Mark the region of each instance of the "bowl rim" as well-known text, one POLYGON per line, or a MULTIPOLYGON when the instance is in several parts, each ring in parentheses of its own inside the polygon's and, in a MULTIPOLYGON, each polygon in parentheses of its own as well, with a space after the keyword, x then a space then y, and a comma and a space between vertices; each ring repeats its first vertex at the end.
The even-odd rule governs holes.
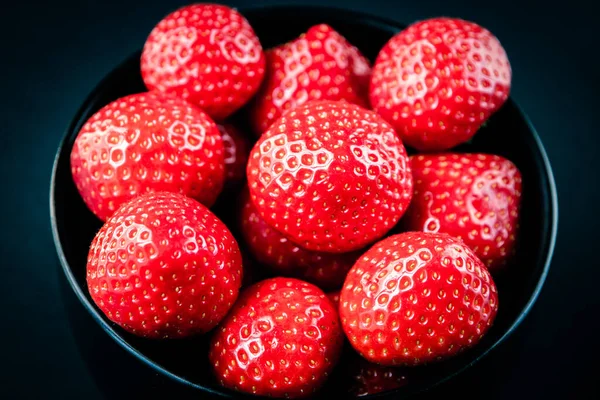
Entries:
MULTIPOLYGON (((223 387, 218 390, 193 382, 174 373, 153 361, 127 342, 105 319, 86 296, 82 287, 78 284, 64 253, 58 229, 55 202, 56 174, 61 153, 75 127, 91 107, 106 82, 139 55, 139 50, 127 57, 111 70, 97 83, 73 116, 61 139, 54 158, 51 176, 49 197, 50 219, 54 246, 65 277, 80 302, 100 327, 125 350, 156 372, 165 376, 180 384, 221 397, 239 396, 240 397, 249 396, 223 387)), ((510 95, 507 102, 511 102, 525 122, 533 137, 534 147, 539 153, 543 166, 550 202, 548 211, 551 215, 549 230, 544 239, 547 249, 541 274, 529 298, 517 317, 510 325, 506 332, 470 362, 430 384, 427 389, 421 388, 417 392, 437 387, 467 370, 507 340, 518 328, 534 306, 543 288, 550 268, 557 239, 559 210, 556 184, 550 161, 537 131, 528 116, 510 95)), ((258 13, 262 11, 277 12, 289 12, 293 10, 304 12, 317 12, 323 14, 323 19, 332 16, 352 19, 376 26, 385 26, 388 31, 391 27, 398 31, 406 27, 402 22, 365 12, 337 7, 326 6, 287 4, 285 5, 261 5, 236 8, 243 14, 258 13)), ((378 397, 396 392, 391 392, 376 394, 370 397, 378 397)))

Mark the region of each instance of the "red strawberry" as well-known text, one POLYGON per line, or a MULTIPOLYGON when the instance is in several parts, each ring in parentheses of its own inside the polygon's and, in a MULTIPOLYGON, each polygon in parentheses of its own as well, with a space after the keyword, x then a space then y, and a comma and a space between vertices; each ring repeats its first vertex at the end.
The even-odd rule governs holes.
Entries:
POLYGON ((352 375, 352 384, 349 392, 356 397, 366 396, 393 390, 404 386, 409 382, 404 370, 396 367, 389 367, 367 362, 366 359, 356 365, 356 370, 352 375))
POLYGON ((371 69, 368 61, 357 48, 348 43, 346 39, 328 25, 322 24, 314 26, 294 40, 266 52, 267 70, 264 81, 251 107, 250 115, 255 134, 260 135, 284 112, 314 99, 331 100, 343 100, 364 106, 368 106, 368 87, 371 69))
POLYGON ((235 126, 229 123, 217 124, 221 135, 224 147, 224 158, 226 179, 225 186, 230 186, 237 185, 245 179, 246 173, 246 168, 248 156, 250 149, 250 145, 244 134, 235 126))
POLYGON ((370 89, 370 102, 374 109, 393 125, 406 144, 421 151, 437 151, 451 148, 470 139, 487 119, 502 106, 509 96, 512 76, 511 67, 505 51, 496 37, 486 29, 474 23, 458 19, 446 18, 434 18, 415 23, 393 37, 381 50, 374 65, 370 89))
POLYGON ((105 223, 92 242, 87 261, 87 283, 92 299, 106 316, 126 330, 140 336, 150 338, 180 338, 209 331, 219 323, 232 306, 237 298, 242 279, 242 264, 238 245, 224 224, 219 220, 204 206, 192 199, 178 193, 159 192, 141 195, 122 205, 105 223))
POLYGON ((339 307, 340 295, 340 291, 336 291, 332 292, 326 293, 327 296, 334 305, 337 310, 339 307))
POLYGON ((155 26, 146 41, 141 57, 141 71, 144 82, 149 89, 174 93, 200 107, 216 120, 223 120, 240 108, 256 93, 264 76, 265 68, 265 56, 258 38, 247 20, 237 11, 227 6, 215 4, 192 4, 181 8, 168 15, 155 26))
POLYGON ((214 367, 215 375, 222 385, 236 390, 265 396, 297 398, 309 396, 321 387, 338 361, 344 340, 336 310, 320 289, 313 285, 293 278, 278 277, 262 281, 244 290, 238 301, 214 335, 208 356, 214 367))
POLYGON ((103 107, 87 121, 78 134, 71 152, 71 165, 73 179, 83 199, 92 212, 104 221, 123 203, 140 194, 152 191, 180 192, 194 198, 210 208, 223 187, 224 177, 223 143, 217 126, 207 114, 176 97, 155 92, 130 95, 119 99, 103 107))
POLYGON ((409 208, 401 222, 402 227, 407 230, 447 233, 464 241, 486 265, 491 272, 495 273, 504 267, 515 249, 522 185, 520 172, 512 162, 499 156, 483 154, 439 154, 437 155, 417 155, 410 158, 415 184, 414 195, 409 208))
POLYGON ((356 252, 337 254, 306 250, 289 241, 286 237, 268 225, 257 211, 245 189, 242 199, 242 208, 240 216, 241 232, 249 250, 257 261, 277 274, 299 278, 315 284, 324 289, 332 289, 341 287, 347 273, 354 263, 362 253, 356 252))
POLYGON ((350 270, 340 294, 340 315, 343 328, 352 346, 368 361, 390 366, 395 365, 417 365, 448 358, 476 344, 487 331, 494 321, 498 306, 498 298, 496 286, 486 267, 464 243, 448 235, 440 233, 408 232, 388 237, 374 245, 350 270))
POLYGON ((347 252, 360 249, 386 234, 406 210, 412 194, 412 177, 405 148, 391 126, 373 112, 349 103, 329 101, 311 101, 285 114, 273 124, 258 141, 251 152, 247 170, 251 198, 260 214, 268 224, 305 249, 332 252, 347 252))

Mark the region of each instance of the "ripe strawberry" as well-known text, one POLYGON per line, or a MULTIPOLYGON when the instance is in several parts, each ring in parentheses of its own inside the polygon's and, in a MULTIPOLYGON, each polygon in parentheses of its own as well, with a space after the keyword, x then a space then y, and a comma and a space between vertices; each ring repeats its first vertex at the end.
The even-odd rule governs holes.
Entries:
POLYGON ((344 340, 337 313, 333 306, 322 291, 314 285, 292 278, 278 277, 264 280, 244 290, 238 301, 214 335, 210 346, 209 357, 214 367, 215 375, 222 385, 243 392, 266 396, 295 398, 308 396, 320 388, 338 361, 344 340))
POLYGON ((246 168, 250 146, 244 134, 235 126, 230 123, 221 123, 217 125, 221 135, 224 147, 224 152, 225 174, 226 178, 225 185, 229 187, 235 186, 244 180, 246 175, 246 168))
POLYGON ((470 139, 487 119, 502 106, 509 96, 512 76, 511 66, 504 49, 496 37, 486 29, 474 23, 458 19, 446 18, 434 18, 415 23, 393 37, 381 50, 374 65, 370 89, 370 101, 373 108, 392 124, 407 145, 422 151, 438 151, 451 148, 470 139))
POLYGON ((493 274, 504 267, 514 252, 517 234, 522 182, 520 172, 512 162, 499 156, 483 154, 438 154, 436 155, 419 155, 410 157, 415 185, 414 196, 401 224, 404 229, 412 231, 439 232, 447 233, 464 241, 484 263, 493 274))
POLYGON ((412 177, 405 148, 391 126, 373 112, 349 103, 329 101, 311 101, 288 112, 275 122, 258 141, 251 152, 247 170, 251 198, 265 222, 305 249, 338 253, 358 250, 381 237, 391 229, 405 211, 412 195, 412 177))
POLYGON ((155 192, 141 195, 122 205, 105 223, 92 242, 87 261, 87 285, 93 301, 109 319, 131 333, 148 338, 180 338, 209 331, 217 325, 229 310, 237 298, 242 279, 242 264, 238 245, 224 224, 205 207, 196 201, 181 194, 166 192, 155 192))
POLYGON ((495 319, 498 306, 498 298, 496 286, 486 267, 463 242, 446 234, 438 233, 408 232, 388 237, 374 245, 350 270, 340 294, 340 315, 343 328, 352 346, 368 361, 390 366, 397 365, 418 365, 448 358, 478 343, 495 319))
POLYGON ((278 275, 296 277, 317 285, 323 289, 333 289, 341 287, 347 273, 354 263, 362 253, 360 251, 340 254, 328 253, 306 250, 289 241, 284 235, 269 226, 258 213, 248 194, 246 189, 242 196, 242 209, 240 215, 240 230, 247 247, 257 261, 278 275))
POLYGON ((356 397, 361 397, 394 390, 404 386, 409 382, 405 373, 405 370, 395 367, 384 366, 363 360, 353 366, 355 373, 351 374, 352 382, 349 392, 356 397))
POLYGON ((315 99, 330 100, 343 100, 364 106, 368 106, 368 89, 371 69, 369 61, 352 45, 329 25, 322 24, 314 26, 294 40, 272 49, 266 51, 267 72, 263 84, 251 106, 250 117, 255 134, 259 136, 278 118, 286 111, 315 99))
POLYGON ((123 203, 140 194, 152 191, 163 191, 180 192, 194 198, 210 208, 223 187, 224 176, 223 143, 217 126, 208 115, 179 98, 155 92, 129 95, 112 102, 95 113, 84 125, 78 134, 71 152, 71 166, 73 179, 85 203, 97 217, 104 221, 123 203))
POLYGON ((258 38, 247 20, 237 11, 227 6, 215 4, 192 4, 181 8, 168 15, 155 26, 146 41, 141 57, 141 71, 144 82, 149 89, 174 93, 203 109, 216 120, 222 121, 239 109, 256 93, 263 79, 265 70, 265 56, 258 38))
POLYGON ((340 291, 336 291, 332 292, 326 293, 327 296, 334 305, 336 309, 336 311, 339 307, 340 295, 340 291))

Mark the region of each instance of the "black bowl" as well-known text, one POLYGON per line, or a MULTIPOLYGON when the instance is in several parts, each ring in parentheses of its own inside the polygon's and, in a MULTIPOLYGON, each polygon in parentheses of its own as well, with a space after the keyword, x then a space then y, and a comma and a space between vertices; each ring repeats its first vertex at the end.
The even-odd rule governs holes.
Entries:
MULTIPOLYGON (((80 322, 75 323, 78 342, 86 354, 92 354, 89 364, 95 375, 104 377, 104 382, 116 387, 110 397, 120 394, 127 398, 128 387, 138 396, 143 392, 154 395, 161 393, 191 395, 243 397, 216 384, 212 377, 207 355, 207 335, 183 341, 159 342, 144 340, 127 333, 109 321, 94 305, 86 289, 85 270, 88 247, 101 223, 85 206, 74 185, 70 174, 69 155, 75 138, 83 123, 97 110, 116 98, 145 90, 139 71, 139 51, 109 73, 85 101, 71 123, 56 155, 51 186, 51 214, 54 239, 64 276, 67 299, 77 298, 83 306, 70 304, 78 322, 84 309, 106 333, 95 331, 89 323, 82 332, 80 322)), ((557 204, 556 191, 550 165, 539 138, 530 122, 513 100, 509 100, 468 143, 455 150, 495 153, 512 160, 523 173, 523 195, 521 229, 516 257, 508 273, 499 279, 500 307, 494 326, 478 345, 459 356, 445 362, 411 371, 411 383, 402 388, 381 395, 393 397, 412 394, 433 387, 467 369, 506 339, 522 321, 536 300, 548 272, 557 230, 557 204)), ((293 38, 312 25, 323 22, 330 24, 358 47, 373 61, 378 51, 391 36, 403 28, 402 24, 359 13, 330 8, 291 6, 241 10, 254 27, 265 49, 293 38)), ((338 368, 321 393, 323 397, 343 394, 347 383, 346 368, 338 368)), ((220 210, 228 210, 232 205, 224 197, 216 207, 220 210)))

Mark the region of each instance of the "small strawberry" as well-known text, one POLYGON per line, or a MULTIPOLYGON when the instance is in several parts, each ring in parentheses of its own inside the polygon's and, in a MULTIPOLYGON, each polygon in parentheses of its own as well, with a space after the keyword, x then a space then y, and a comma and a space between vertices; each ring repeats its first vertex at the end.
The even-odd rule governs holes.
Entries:
POLYGON ((70 159, 73 179, 83 199, 91 211, 104 222, 121 204, 136 196, 151 191, 164 191, 179 192, 194 198, 210 208, 223 188, 224 176, 223 143, 217 126, 207 114, 179 98, 156 92, 149 92, 125 96, 108 104, 97 112, 83 125, 73 145, 70 159))
POLYGON ((143 79, 148 89, 174 93, 203 109, 216 120, 222 121, 239 109, 254 95, 260 86, 265 72, 265 56, 258 38, 247 20, 237 11, 224 5, 214 4, 193 4, 182 7, 168 15, 156 25, 145 42, 141 57, 141 71, 143 79))
POLYGON ((336 311, 339 307, 340 295, 340 291, 336 291, 332 292, 326 293, 327 296, 334 305, 336 309, 336 311))
POLYGON ((372 247, 350 270, 340 294, 340 315, 343 328, 350 343, 360 355, 371 362, 389 366, 400 365, 418 365, 448 358, 476 344, 488 330, 495 318, 498 306, 498 296, 495 284, 486 267, 463 242, 446 234, 438 233, 408 232, 388 237, 372 247))
POLYGON ((234 125, 230 123, 217 123, 221 135, 224 147, 224 152, 225 174, 226 178, 225 185, 229 187, 235 186, 244 180, 246 175, 246 168, 250 146, 244 134, 234 125))
POLYGON ((484 28, 472 22, 450 18, 434 18, 415 23, 393 37, 381 50, 374 65, 370 89, 370 101, 373 108, 392 124, 407 145, 421 151, 438 151, 451 148, 470 139, 484 122, 503 105, 509 96, 512 74, 510 64, 505 51, 497 38, 484 28))
POLYGON ((391 126, 375 113, 353 104, 331 101, 311 101, 288 112, 275 122, 256 143, 250 154, 247 171, 249 186, 252 200, 265 222, 305 249, 338 253, 358 250, 386 234, 405 212, 412 195, 412 177, 405 148, 391 126))
POLYGON ((347 42, 345 38, 328 25, 322 24, 314 26, 294 40, 272 49, 266 51, 267 72, 263 84, 251 106, 250 117, 255 134, 260 135, 278 118, 286 111, 314 99, 331 100, 343 100, 364 106, 368 106, 368 88, 371 70, 370 63, 356 47, 347 42))
POLYGON ((405 370, 395 367, 384 366, 374 363, 370 363, 365 360, 360 360, 362 361, 353 365, 354 372, 351 375, 352 383, 349 391, 352 396, 359 397, 366 396, 389 391, 394 390, 407 385, 409 381, 405 370))
POLYGON ((237 298, 242 279, 242 264, 238 245, 224 224, 205 207, 196 201, 181 194, 165 192, 143 194, 124 204, 106 221, 92 242, 87 261, 87 285, 93 301, 109 319, 131 333, 148 338, 181 338, 209 331, 219 323, 232 306, 237 298))
POLYGON ((291 242, 279 232, 269 226, 258 213, 248 194, 246 189, 242 196, 242 209, 240 215, 240 230, 248 249, 259 263, 269 268, 273 272, 280 275, 300 278, 316 285, 323 289, 333 289, 341 287, 347 273, 354 263, 362 253, 360 251, 356 252, 337 254, 306 250, 291 242))
POLYGON ((438 154, 410 156, 415 186, 414 194, 410 206, 400 224, 405 230, 447 233, 464 241, 486 265, 493 274, 505 266, 515 250, 521 195, 522 181, 520 172, 512 162, 499 156, 483 154, 438 154))
POLYGON ((322 291, 314 285, 292 278, 277 277, 262 281, 244 290, 236 304, 216 332, 210 345, 209 358, 214 367, 215 375, 222 385, 239 391, 265 396, 295 398, 309 396, 321 387, 338 361, 344 340, 337 313, 333 306, 322 291))

